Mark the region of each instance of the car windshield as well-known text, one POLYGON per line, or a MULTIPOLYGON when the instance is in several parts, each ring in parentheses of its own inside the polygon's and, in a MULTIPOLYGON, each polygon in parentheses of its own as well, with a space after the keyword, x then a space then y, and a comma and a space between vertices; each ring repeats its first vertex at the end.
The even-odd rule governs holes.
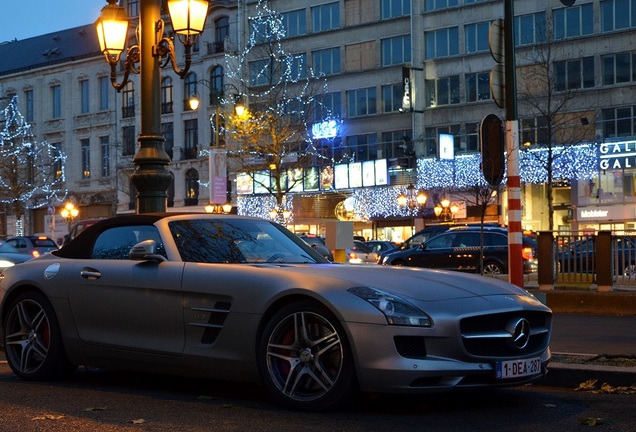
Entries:
POLYGON ((266 221, 239 219, 227 220, 205 219, 185 220, 171 222, 169 226, 182 259, 187 262, 214 263, 281 263, 323 263, 327 261, 300 240, 295 241, 292 234, 287 234, 276 224, 266 221))
POLYGON ((51 239, 45 238, 34 238, 36 239, 32 239, 33 245, 36 247, 42 247, 57 248, 57 246, 51 239))

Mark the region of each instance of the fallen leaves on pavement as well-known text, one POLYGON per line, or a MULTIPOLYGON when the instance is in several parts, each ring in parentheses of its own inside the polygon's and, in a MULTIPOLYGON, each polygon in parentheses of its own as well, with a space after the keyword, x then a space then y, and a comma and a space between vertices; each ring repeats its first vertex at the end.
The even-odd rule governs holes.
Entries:
POLYGON ((597 387, 598 380, 594 379, 590 379, 586 381, 579 384, 575 391, 587 391, 591 392, 595 394, 630 394, 628 395, 636 394, 636 384, 629 386, 620 386, 616 387, 612 386, 607 383, 603 383, 600 387, 597 387))

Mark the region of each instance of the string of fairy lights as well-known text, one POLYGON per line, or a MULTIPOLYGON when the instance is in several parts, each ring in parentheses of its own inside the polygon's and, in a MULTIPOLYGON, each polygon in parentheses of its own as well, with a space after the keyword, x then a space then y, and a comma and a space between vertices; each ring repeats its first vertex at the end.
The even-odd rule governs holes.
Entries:
POLYGON ((13 96, 8 104, 0 113, 0 123, 3 127, 0 131, 0 203, 11 205, 17 210, 24 211, 28 209, 46 206, 54 202, 61 202, 66 194, 62 187, 65 180, 65 167, 66 155, 60 148, 46 142, 38 142, 33 135, 32 126, 28 124, 18 108, 18 96, 13 96))
MULTIPOLYGON (((432 190, 455 190, 487 184, 481 172, 481 154, 475 154, 458 156, 453 160, 440 160, 436 158, 421 158, 417 160, 417 189, 432 190)), ((356 220, 367 220, 371 218, 408 217, 415 215, 419 210, 399 206, 397 202, 398 195, 407 193, 407 186, 388 186, 386 187, 362 188, 351 190, 353 209, 356 220)), ((553 154, 552 173, 553 179, 586 180, 596 178, 599 173, 599 158, 598 145, 591 143, 571 146, 556 146, 551 149, 553 154)), ((521 181, 526 184, 540 184, 547 182, 547 171, 546 164, 549 149, 544 148, 524 150, 520 154, 521 181)), ((267 217, 264 207, 269 209, 271 197, 259 195, 241 196, 238 202, 239 214, 263 217, 267 217)), ((505 186, 507 180, 505 175, 501 186, 505 186)), ((285 202, 293 202, 290 197, 285 202)))

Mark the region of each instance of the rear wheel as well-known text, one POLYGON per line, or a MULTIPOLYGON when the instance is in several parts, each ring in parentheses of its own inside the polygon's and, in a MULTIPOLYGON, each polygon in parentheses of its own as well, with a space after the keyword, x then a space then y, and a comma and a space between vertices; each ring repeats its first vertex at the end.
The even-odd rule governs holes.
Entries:
POLYGON ((488 262, 484 263, 483 274, 484 275, 491 276, 495 276, 503 274, 504 272, 503 266, 496 262, 488 262))
POLYGON ((272 317, 265 328, 260 341, 258 364, 262 381, 269 392, 278 402, 290 408, 315 411, 333 408, 345 404, 356 387, 354 370, 350 346, 339 322, 332 314, 317 304, 303 301, 291 304, 283 308, 272 317))
POLYGON ((67 360, 64 350, 58 322, 52 307, 49 302, 42 294, 35 292, 26 292, 17 297, 10 305, 4 324, 5 346, 6 355, 9 366, 18 377, 28 380, 42 380, 58 377, 68 373, 74 369, 67 360))

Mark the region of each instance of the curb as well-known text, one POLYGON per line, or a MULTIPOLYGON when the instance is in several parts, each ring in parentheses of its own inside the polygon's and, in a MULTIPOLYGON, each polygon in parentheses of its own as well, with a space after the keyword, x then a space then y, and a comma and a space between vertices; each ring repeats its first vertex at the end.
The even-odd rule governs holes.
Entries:
POLYGON ((556 363, 550 362, 547 367, 548 373, 544 378, 536 383, 543 385, 558 387, 567 387, 575 389, 581 384, 589 380, 597 380, 596 388, 600 388, 602 384, 606 383, 613 387, 627 387, 636 385, 636 368, 630 367, 587 365, 556 363))

